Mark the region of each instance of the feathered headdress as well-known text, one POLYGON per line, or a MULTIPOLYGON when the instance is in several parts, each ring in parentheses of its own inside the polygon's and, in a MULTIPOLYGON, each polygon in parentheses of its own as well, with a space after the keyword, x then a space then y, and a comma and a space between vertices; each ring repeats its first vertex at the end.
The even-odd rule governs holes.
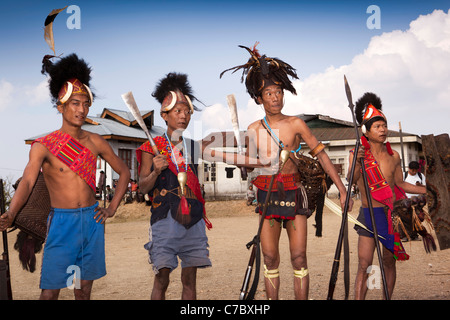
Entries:
POLYGON ((365 123, 373 118, 377 116, 386 119, 383 113, 381 112, 382 108, 382 102, 380 98, 375 94, 370 92, 366 92, 361 98, 359 98, 355 104, 355 112, 356 118, 359 124, 365 123), (368 107, 371 106, 371 108, 368 107))
POLYGON ((256 48, 258 41, 251 49, 241 45, 238 46, 247 50, 251 56, 247 63, 242 65, 236 66, 223 71, 220 75, 220 79, 224 73, 228 71, 234 70, 233 73, 243 68, 241 79, 243 83, 245 75, 246 77, 245 84, 248 92, 253 99, 258 103, 257 99, 265 87, 273 84, 278 85, 296 95, 296 91, 288 77, 289 76, 298 80, 298 77, 294 68, 288 64, 277 58, 270 58, 265 55, 261 56, 256 48))
POLYGON ((176 103, 182 103, 188 105, 192 114, 194 110, 199 111, 199 109, 192 104, 192 101, 196 100, 200 102, 193 94, 193 91, 188 81, 186 74, 178 73, 173 73, 166 74, 166 77, 160 80, 155 88, 154 92, 152 94, 161 105, 161 112, 168 112, 174 107, 176 103))
POLYGON ((43 58, 42 65, 42 74, 48 73, 49 77, 49 87, 52 100, 56 105, 65 104, 72 94, 86 94, 90 99, 90 104, 92 104, 94 97, 89 87, 91 69, 85 61, 73 53, 67 56, 62 58, 55 63, 52 63, 50 59, 55 57, 47 55, 43 58))
POLYGON ((366 124, 370 121, 377 118, 378 119, 383 120, 387 122, 386 116, 382 113, 382 102, 380 98, 375 94, 370 92, 366 92, 361 98, 356 101, 355 106, 355 115, 358 122, 361 125, 363 133, 365 134, 367 129, 366 124))

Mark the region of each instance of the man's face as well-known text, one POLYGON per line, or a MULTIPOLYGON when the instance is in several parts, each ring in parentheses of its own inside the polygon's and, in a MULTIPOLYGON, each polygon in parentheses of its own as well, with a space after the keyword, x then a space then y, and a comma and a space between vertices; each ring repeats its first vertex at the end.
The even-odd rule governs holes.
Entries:
POLYGON ((370 129, 366 134, 368 138, 370 141, 379 142, 383 143, 386 140, 388 131, 387 124, 384 120, 378 120, 373 123, 370 129))
POLYGON ((283 90, 280 86, 276 85, 272 85, 263 89, 261 96, 257 99, 259 104, 263 104, 266 113, 271 113, 273 114, 280 113, 283 106, 283 102, 284 94, 283 90))
POLYGON ((83 94, 73 94, 65 104, 58 106, 58 111, 63 114, 63 119, 68 122, 75 126, 79 126, 81 127, 84 123, 89 111, 90 105, 90 100, 88 96, 83 94))
POLYGON ((188 127, 191 117, 190 109, 189 106, 183 103, 178 103, 168 112, 162 113, 162 118, 167 122, 168 130, 173 131, 179 130, 184 131, 188 127))
POLYGON ((413 169, 409 168, 409 174, 413 176, 417 174, 418 170, 419 169, 413 169))

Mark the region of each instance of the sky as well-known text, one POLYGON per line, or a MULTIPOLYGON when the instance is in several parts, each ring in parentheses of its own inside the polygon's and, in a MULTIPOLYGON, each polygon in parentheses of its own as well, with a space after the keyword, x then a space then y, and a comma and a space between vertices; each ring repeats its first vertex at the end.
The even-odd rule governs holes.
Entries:
MULTIPOLYGON (((193 114, 186 136, 199 139, 214 131, 232 129, 226 98, 230 93, 236 95, 241 129, 264 116, 263 110, 250 99, 241 80, 241 72, 227 73, 220 79, 219 75, 223 70, 246 63, 250 55, 237 45, 253 46, 258 40, 260 53, 279 58, 293 66, 300 78, 293 82, 298 95, 286 93, 283 113, 288 115, 307 114, 322 114, 348 121, 352 119, 345 94, 343 76, 347 77, 355 101, 366 92, 373 92, 380 96, 390 129, 397 130, 400 121, 404 132, 420 135, 448 133, 450 90, 450 7, 449 1, 367 1, 363 0, 333 1, 233 1, 24 1, 2 1, 0 5, 0 129, 0 178, 14 180, 20 177, 28 160, 29 145, 24 144, 25 139, 61 128, 62 120, 50 100, 46 77, 40 73, 42 56, 53 53, 44 39, 44 20, 51 10, 74 5, 76 10, 60 12, 53 24, 56 54, 62 56, 75 52, 93 68, 91 86, 97 97, 88 115, 97 116, 105 108, 128 110, 121 98, 122 93, 132 91, 141 110, 159 110, 159 105, 151 95, 157 82, 169 72, 186 73, 195 95, 203 104, 195 104, 203 111, 193 114)), ((156 111, 154 124, 164 127, 164 123, 156 111)))

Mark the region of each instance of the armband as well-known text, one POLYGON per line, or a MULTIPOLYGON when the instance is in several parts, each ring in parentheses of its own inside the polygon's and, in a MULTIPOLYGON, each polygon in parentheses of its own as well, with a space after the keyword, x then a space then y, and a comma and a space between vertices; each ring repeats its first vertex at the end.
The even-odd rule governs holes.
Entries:
POLYGON ((314 158, 321 152, 322 152, 325 147, 320 141, 317 146, 308 153, 314 158))

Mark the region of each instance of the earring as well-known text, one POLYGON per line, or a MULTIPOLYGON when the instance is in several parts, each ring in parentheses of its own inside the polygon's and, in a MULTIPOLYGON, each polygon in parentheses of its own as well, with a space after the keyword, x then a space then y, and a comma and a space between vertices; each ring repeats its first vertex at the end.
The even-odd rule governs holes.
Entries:
POLYGON ((367 130, 365 125, 362 125, 361 129, 363 134, 366 134, 367 130))

